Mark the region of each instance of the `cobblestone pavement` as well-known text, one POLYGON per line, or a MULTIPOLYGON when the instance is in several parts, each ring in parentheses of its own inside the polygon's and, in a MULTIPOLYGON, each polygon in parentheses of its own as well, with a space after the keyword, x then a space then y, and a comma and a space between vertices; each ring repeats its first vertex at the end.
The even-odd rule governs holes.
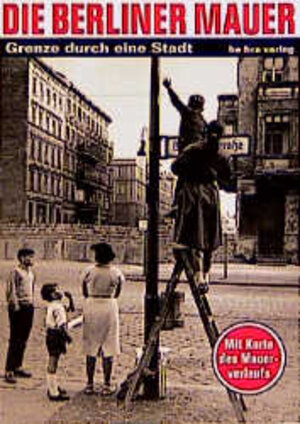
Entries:
MULTIPOLYGON (((117 404, 114 398, 103 398, 98 395, 87 397, 82 392, 85 382, 84 357, 81 350, 81 328, 73 331, 74 340, 60 366, 60 377, 71 396, 71 401, 61 405, 49 402, 45 395, 45 373, 46 353, 43 328, 44 312, 42 303, 38 298, 34 327, 28 346, 26 357, 27 366, 35 373, 31 380, 19 380, 17 387, 9 387, 4 381, 0 371, 0 419, 2 424, 81 423, 125 423, 135 424, 214 423, 231 424, 236 421, 225 390, 215 378, 211 365, 211 351, 187 285, 181 284, 178 289, 185 292, 185 301, 182 307, 185 317, 185 328, 161 333, 161 345, 171 348, 168 372, 168 393, 167 398, 156 402, 140 401, 135 403, 132 411, 126 412, 117 404)), ((300 424, 299 409, 299 298, 297 284, 293 287, 288 286, 266 287, 267 281, 296 282, 298 268, 257 269, 237 267, 235 273, 236 281, 245 281, 247 276, 252 274, 254 280, 263 283, 261 287, 240 285, 212 286, 208 297, 220 330, 238 321, 252 319, 264 322, 276 330, 284 340, 288 355, 288 363, 282 380, 271 390, 263 394, 246 398, 248 423, 300 424)), ((144 283, 128 281, 120 298, 122 353, 116 362, 114 370, 115 382, 120 383, 134 365, 136 348, 143 344, 143 319, 144 283)), ((42 283, 55 280, 75 295, 78 312, 81 307, 80 282, 79 273, 87 264, 64 262, 41 262, 36 267, 38 278, 37 294, 42 283)), ((4 298, 4 282, 12 263, 2 261, 0 283, 0 315, 1 319, 0 334, 0 368, 4 368, 8 334, 8 324, 4 298)), ((132 276, 141 273, 141 268, 123 266, 124 271, 132 276)), ((101 367, 98 363, 97 382, 102 383, 101 367)), ((216 266, 216 274, 223 271, 216 266)))

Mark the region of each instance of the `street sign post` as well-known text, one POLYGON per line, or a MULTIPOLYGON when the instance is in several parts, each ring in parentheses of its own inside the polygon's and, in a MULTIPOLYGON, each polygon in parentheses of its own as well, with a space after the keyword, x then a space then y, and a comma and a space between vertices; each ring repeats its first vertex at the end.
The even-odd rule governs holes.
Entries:
MULTIPOLYGON (((145 328, 144 335, 144 342, 147 344, 151 330, 156 321, 159 314, 158 278, 159 256, 159 238, 158 234, 159 212, 159 159, 160 161, 159 106, 160 80, 159 75, 159 59, 156 55, 151 58, 151 93, 150 116, 149 159, 149 177, 147 190, 148 218, 147 247, 146 287, 145 302, 145 313, 144 324, 145 328)), ((149 366, 150 370, 154 372, 154 376, 145 377, 144 388, 144 396, 148 399, 159 399, 159 334, 155 346, 154 353, 149 366)))

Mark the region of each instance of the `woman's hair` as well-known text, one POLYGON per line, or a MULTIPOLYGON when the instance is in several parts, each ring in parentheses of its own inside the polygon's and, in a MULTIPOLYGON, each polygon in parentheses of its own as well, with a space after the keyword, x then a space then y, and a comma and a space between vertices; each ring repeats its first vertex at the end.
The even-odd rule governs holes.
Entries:
POLYGON ((214 120, 207 125, 206 133, 207 132, 208 149, 217 152, 219 148, 219 141, 223 134, 223 127, 218 121, 214 120))
POLYGON ((95 258, 96 262, 104 264, 107 264, 112 261, 115 257, 116 256, 110 244, 104 242, 100 242, 95 244, 91 246, 91 249, 94 250, 95 254, 95 258))
POLYGON ((223 133, 223 126, 216 120, 212 120, 207 126, 207 131, 208 135, 214 133, 218 138, 222 137, 223 133))

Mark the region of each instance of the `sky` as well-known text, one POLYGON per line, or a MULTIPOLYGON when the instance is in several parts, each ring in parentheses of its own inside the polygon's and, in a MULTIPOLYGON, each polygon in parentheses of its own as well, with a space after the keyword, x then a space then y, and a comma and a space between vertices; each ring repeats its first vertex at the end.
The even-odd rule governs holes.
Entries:
MULTIPOLYGON (((47 58, 46 62, 56 69, 63 73, 76 85, 94 102, 110 115, 113 121, 109 128, 110 136, 115 146, 115 157, 135 157, 138 148, 141 132, 144 126, 149 127, 150 79, 150 58, 97 58, 59 58, 51 59, 47 58)), ((217 114, 217 96, 220 94, 237 93, 237 58, 161 58, 161 80, 165 77, 171 78, 173 87, 185 102, 191 94, 202 94, 206 100, 204 114, 206 120, 215 119, 217 114)), ((161 135, 178 135, 179 115, 170 103, 165 89, 161 84, 161 135)))
MULTIPOLYGON (((149 127, 150 91, 150 58, 144 58, 56 58, 52 59, 48 58, 44 61, 58 71, 62 72, 69 79, 98 106, 111 116, 113 121, 109 128, 110 139, 114 142, 114 156, 132 158, 136 156, 143 127, 149 127)), ((208 121, 217 118, 217 96, 221 94, 228 94, 237 93, 237 58, 160 58, 161 80, 166 77, 171 78, 173 87, 183 101, 187 101, 190 94, 202 94, 205 99, 204 117, 208 121)), ((165 88, 161 85, 160 131, 162 135, 177 135, 180 119, 179 115, 170 102, 165 88)), ((222 194, 222 209, 233 216, 235 209, 235 196, 222 194)))

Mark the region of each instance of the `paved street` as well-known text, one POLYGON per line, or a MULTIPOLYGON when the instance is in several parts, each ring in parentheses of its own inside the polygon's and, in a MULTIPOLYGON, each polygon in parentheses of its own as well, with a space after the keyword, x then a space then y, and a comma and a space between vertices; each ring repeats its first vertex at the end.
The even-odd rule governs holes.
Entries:
MULTIPOLYGON (((125 413, 116 403, 114 398, 105 399, 98 396, 86 397, 82 392, 85 382, 84 357, 81 351, 81 328, 73 331, 74 341, 60 366, 60 375, 72 398, 64 405, 50 404, 45 395, 45 374, 46 354, 43 325, 44 315, 43 305, 39 297, 39 287, 45 282, 56 281, 75 295, 77 308, 80 312, 82 300, 80 292, 80 272, 87 264, 66 262, 41 262, 35 267, 38 275, 37 304, 34 328, 28 346, 26 360, 27 366, 35 373, 31 380, 19 380, 17 387, 9 387, 4 381, 0 372, 1 424, 82 423, 128 423, 132 424, 201 423, 234 423, 235 419, 226 392, 214 376, 211 365, 211 352, 187 285, 182 283, 178 289, 185 292, 185 302, 182 308, 185 315, 185 328, 161 333, 161 345, 171 348, 168 372, 168 398, 155 402, 136 402, 133 411, 125 413)), ((300 424, 299 409, 299 296, 297 283, 299 271, 298 267, 279 267, 273 268, 238 265, 229 265, 229 281, 222 280, 222 267, 216 264, 212 278, 219 283, 211 286, 209 296, 213 312, 220 330, 235 322, 247 319, 262 321, 276 330, 284 340, 288 355, 287 367, 283 377, 276 387, 263 394, 245 398, 248 408, 247 423, 300 424)), ((141 346, 143 341, 143 318, 144 284, 140 281, 141 267, 120 266, 131 279, 126 284, 120 299, 121 319, 122 352, 113 371, 115 380, 119 384, 133 367, 136 347, 141 346)), ((8 337, 8 324, 4 299, 4 281, 13 262, 2 262, 0 282, 0 315, 2 324, 0 330, 0 366, 3 371, 8 337)), ((171 266, 163 266, 161 276, 163 280, 167 276, 171 266)), ((100 365, 97 376, 98 383, 103 382, 100 365)), ((161 283, 161 290, 166 286, 161 283)))

